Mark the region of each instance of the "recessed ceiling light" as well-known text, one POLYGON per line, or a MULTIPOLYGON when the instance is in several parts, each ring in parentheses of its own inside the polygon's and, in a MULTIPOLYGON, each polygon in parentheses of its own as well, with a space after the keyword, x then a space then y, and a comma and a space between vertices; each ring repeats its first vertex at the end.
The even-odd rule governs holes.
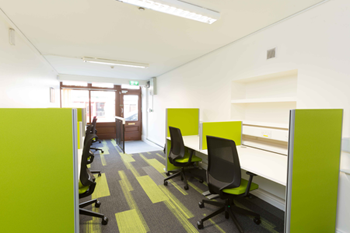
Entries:
POLYGON ((130 4, 144 8, 154 10, 160 12, 169 14, 189 19, 205 23, 212 24, 220 18, 220 13, 216 11, 209 9, 180 0, 115 0, 117 1, 126 3, 130 4))
POLYGON ((146 68, 150 65, 143 63, 139 63, 124 61, 114 60, 98 58, 88 57, 84 57, 82 58, 84 62, 91 63, 107 65, 112 66, 120 66, 136 68, 146 68))

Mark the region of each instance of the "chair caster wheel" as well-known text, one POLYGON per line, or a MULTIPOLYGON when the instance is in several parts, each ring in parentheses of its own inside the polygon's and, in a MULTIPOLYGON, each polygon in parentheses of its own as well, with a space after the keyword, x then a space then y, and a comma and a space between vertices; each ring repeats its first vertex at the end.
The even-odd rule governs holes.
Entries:
POLYGON ((98 173, 98 176, 101 177, 101 173, 98 173))
POLYGON ((102 221, 102 225, 107 225, 108 223, 108 218, 106 217, 104 217, 102 221))
POLYGON ((168 185, 168 181, 164 181, 164 186, 167 186, 168 185))
POLYGON ((197 221, 197 228, 199 229, 203 229, 203 222, 201 221, 197 221))
POLYGON ((204 208, 204 203, 203 202, 199 202, 198 204, 200 208, 204 208))
POLYGON ((188 184, 187 186, 186 184, 184 187, 185 190, 188 190, 189 188, 188 184))
POLYGON ((98 201, 95 203, 95 207, 98 208, 100 207, 101 203, 102 202, 98 201))
POLYGON ((254 218, 254 223, 258 225, 261 223, 260 216, 259 218, 257 217, 254 218))
POLYGON ((103 149, 101 152, 104 153, 103 149))
POLYGON ((225 212, 225 218, 228 219, 229 219, 229 213, 227 212, 225 212))
POLYGON ((168 176, 170 176, 170 172, 168 172, 164 173, 168 176))

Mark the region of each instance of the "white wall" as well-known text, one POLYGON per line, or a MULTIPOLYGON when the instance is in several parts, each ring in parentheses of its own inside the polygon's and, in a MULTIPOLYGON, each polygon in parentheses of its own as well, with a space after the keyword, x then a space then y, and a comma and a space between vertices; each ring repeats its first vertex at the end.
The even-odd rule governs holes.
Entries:
MULTIPOLYGON (((149 113, 148 126, 148 138, 162 145, 165 139, 165 108, 176 107, 195 107, 200 108, 202 121, 230 120, 231 81, 235 79, 255 76, 289 70, 298 69, 297 108, 344 108, 343 138, 350 136, 350 8, 350 0, 331 0, 319 6, 222 48, 157 78, 158 94, 154 98, 154 113, 149 113), (266 61, 266 50, 277 46, 277 58, 266 61)), ((344 232, 350 232, 350 223, 348 219, 350 211, 350 180, 349 175, 341 173, 340 177, 338 202, 337 229, 344 232)), ((341 166, 350 168, 350 161, 348 153, 343 152, 341 166)))
POLYGON ((9 108, 48 107, 59 107, 59 84, 56 73, 43 60, 27 43, 25 39, 21 38, 19 34, 16 31, 16 45, 14 46, 9 44, 9 28, 11 27, 4 18, 0 16, 0 108, 9 108), (56 103, 50 103, 50 87, 55 88, 56 96, 56 103))

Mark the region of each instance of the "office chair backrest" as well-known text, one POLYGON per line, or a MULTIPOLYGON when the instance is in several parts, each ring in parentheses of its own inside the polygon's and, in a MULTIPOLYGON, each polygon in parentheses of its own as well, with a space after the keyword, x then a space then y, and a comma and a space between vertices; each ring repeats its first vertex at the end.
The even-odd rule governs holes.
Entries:
POLYGON ((95 116, 94 115, 93 120, 91 125, 93 125, 93 127, 92 132, 95 133, 96 133, 96 127, 97 117, 95 116))
POLYGON ((90 147, 92 143, 94 137, 96 137, 96 135, 94 134, 90 134, 84 139, 86 139, 86 143, 84 145, 82 157, 81 162, 80 181, 84 186, 88 186, 92 184, 93 183, 92 180, 93 178, 89 172, 87 165, 88 163, 88 158, 91 156, 89 152, 90 151, 90 147))
POLYGON ((241 171, 240 164, 235 142, 230 140, 211 136, 207 136, 208 159, 207 180, 209 191, 212 193, 220 194, 223 188, 232 188, 239 187, 241 182, 241 171))
POLYGON ((85 137, 86 137, 90 134, 94 132, 92 132, 93 128, 93 125, 91 124, 86 127, 85 137))
POLYGON ((169 160, 171 163, 178 158, 183 158, 185 154, 185 148, 181 132, 179 128, 177 128, 169 126, 170 135, 171 141, 171 146, 169 154, 169 160))
POLYGON ((93 133, 92 131, 93 129, 93 125, 91 124, 87 126, 85 134, 84 142, 83 146, 84 144, 85 146, 86 140, 87 139, 89 135, 93 133))

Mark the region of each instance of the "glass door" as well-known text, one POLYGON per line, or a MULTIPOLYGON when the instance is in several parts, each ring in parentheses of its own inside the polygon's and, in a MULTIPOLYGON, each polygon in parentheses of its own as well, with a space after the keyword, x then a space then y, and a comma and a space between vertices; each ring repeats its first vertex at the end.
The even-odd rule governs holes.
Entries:
POLYGON ((141 112, 141 104, 140 91, 138 90, 131 90, 126 93, 122 93, 122 104, 121 109, 122 117, 125 118, 125 139, 126 141, 135 140, 141 140, 142 129, 141 112))

